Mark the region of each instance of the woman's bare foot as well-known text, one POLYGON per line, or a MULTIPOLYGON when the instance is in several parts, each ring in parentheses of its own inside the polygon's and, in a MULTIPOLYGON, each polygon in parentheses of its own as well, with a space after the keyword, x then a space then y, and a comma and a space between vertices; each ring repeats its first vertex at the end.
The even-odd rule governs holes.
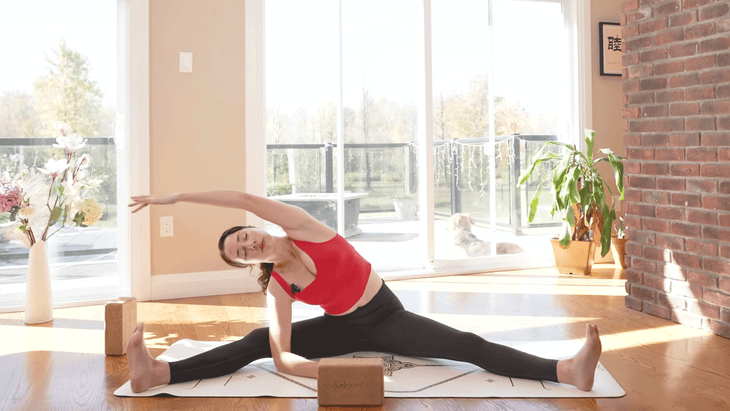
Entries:
POLYGON ((559 382, 573 385, 584 391, 590 391, 593 387, 595 371, 602 351, 602 346, 597 325, 590 324, 586 324, 586 338, 583 346, 573 358, 559 361, 558 366, 558 378, 559 382))
POLYGON ((144 342, 144 323, 139 323, 135 329, 126 346, 126 352, 130 373, 130 383, 132 391, 136 393, 142 392, 152 387, 169 383, 170 379, 170 373, 169 366, 166 362, 157 360, 153 358, 144 342))

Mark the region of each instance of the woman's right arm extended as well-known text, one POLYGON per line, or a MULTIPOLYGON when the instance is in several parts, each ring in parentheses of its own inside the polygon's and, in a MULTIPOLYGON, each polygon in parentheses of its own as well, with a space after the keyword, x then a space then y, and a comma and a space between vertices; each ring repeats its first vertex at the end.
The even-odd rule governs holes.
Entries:
POLYGON ((244 209, 251 212, 259 217, 282 227, 285 231, 302 229, 304 227, 310 227, 320 225, 318 221, 313 218, 303 209, 274 200, 243 192, 231 190, 218 190, 212 191, 187 193, 159 196, 132 196, 133 203, 128 205, 133 208, 132 213, 136 212, 149 205, 157 205, 174 204, 178 202, 186 202, 230 208, 244 209))

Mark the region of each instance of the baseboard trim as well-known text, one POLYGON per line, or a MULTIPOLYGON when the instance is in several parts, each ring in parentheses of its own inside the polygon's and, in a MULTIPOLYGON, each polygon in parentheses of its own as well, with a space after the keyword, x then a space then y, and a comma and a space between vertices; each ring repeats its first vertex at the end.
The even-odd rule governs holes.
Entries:
POLYGON ((257 273, 246 269, 233 270, 191 273, 159 275, 151 276, 151 300, 161 300, 218 295, 259 292, 261 289, 257 282, 257 273))

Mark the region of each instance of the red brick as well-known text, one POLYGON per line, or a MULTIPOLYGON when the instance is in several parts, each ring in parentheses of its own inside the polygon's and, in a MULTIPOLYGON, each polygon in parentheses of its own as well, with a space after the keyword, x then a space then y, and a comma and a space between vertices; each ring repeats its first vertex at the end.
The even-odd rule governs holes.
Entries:
POLYGON ((681 222, 673 222, 671 226, 671 234, 678 235, 685 237, 697 238, 701 238, 701 231, 700 227, 696 225, 688 224, 681 222))
POLYGON ((688 44, 681 44, 670 46, 668 50, 668 54, 669 58, 673 58, 684 57, 694 55, 697 53, 698 45, 697 43, 692 43, 688 44))
POLYGON ((707 288, 718 288, 718 280, 716 276, 697 272, 691 271, 693 272, 689 272, 688 281, 692 284, 707 288))
POLYGON ((693 298, 689 298, 685 300, 686 306, 686 310, 691 313, 702 316, 715 319, 720 319, 720 309, 718 306, 705 303, 705 302, 693 298))
POLYGON ((670 174, 674 176, 684 176, 686 177, 699 176, 699 165, 693 164, 681 163, 683 164, 678 164, 670 165, 670 174))
POLYGON ((730 238, 730 230, 726 230, 714 227, 709 227, 705 226, 707 227, 703 227, 703 238, 709 240, 715 240, 726 241, 726 239, 730 238))
POLYGON ((632 188, 651 189, 655 189, 655 179, 650 177, 636 176, 628 176, 628 187, 632 188))
POLYGON ((696 25, 686 28, 684 32, 684 39, 693 39, 710 36, 715 34, 715 28, 713 22, 696 25))
POLYGON ((730 47, 730 37, 720 37, 722 38, 717 38, 705 40, 701 41, 699 45, 699 53, 708 53, 728 50, 730 47))
POLYGON ((640 109, 637 107, 633 108, 626 108, 622 110, 622 115, 624 119, 629 118, 637 118, 639 117, 640 109))
POLYGON ((659 305, 670 308, 682 310, 686 308, 686 298, 680 296, 676 296, 671 294, 657 293, 657 301, 659 305))
POLYGON ((643 274, 643 284, 647 286, 660 291, 669 292, 671 291, 671 285, 670 281, 666 279, 661 275, 647 274, 643 274))
POLYGON ((717 161, 717 150, 712 148, 688 148, 686 153, 687 161, 700 162, 712 162, 717 161))
POLYGON ((693 285, 683 281, 672 281, 671 284, 672 289, 672 293, 676 295, 680 295, 688 297, 698 298, 699 299, 702 295, 702 291, 701 287, 693 285))
POLYGON ((655 217, 655 210, 653 206, 646 205, 640 204, 629 204, 629 212, 634 215, 646 217, 655 217))
MULTIPOLYGON (((730 164, 726 165, 714 164, 702 164, 700 172, 701 176, 706 177, 726 177, 730 176, 730 164)), ((716 153, 715 150, 711 150, 711 155, 713 160, 705 160, 708 161, 715 161, 716 157, 715 158, 716 153)))
POLYGON ((730 194, 730 182, 724 181, 726 182, 719 182, 718 188, 718 192, 721 194, 730 194))
MULTIPOLYGON (((705 258, 703 261, 703 266, 704 270, 709 272, 726 275, 730 275, 730 263, 723 261, 705 258)), ((730 307, 730 304, 726 305, 726 306, 730 307)))
POLYGON ((681 191, 685 190, 685 182, 683 179, 679 179, 675 177, 667 179, 658 178, 656 182, 656 188, 660 190, 677 191, 681 191))
POLYGON ((682 207, 702 207, 702 198, 700 195, 690 194, 677 193, 673 193, 671 197, 671 204, 682 207))
POLYGON ((696 131, 711 130, 715 130, 715 117, 694 117, 692 118, 687 118, 685 121, 685 131, 696 131))
POLYGON ((687 221, 689 222, 703 224, 708 224, 713 225, 717 223, 717 213, 713 212, 698 210, 687 210, 687 221))
POLYGON ((719 226, 721 227, 730 228, 730 214, 726 214, 722 215, 719 215, 719 226))
POLYGON ((725 147, 730 146, 730 133, 726 132, 704 132, 701 136, 701 146, 706 147, 725 147))
MULTIPOLYGON (((657 34, 654 35, 654 45, 657 46, 665 45, 670 43, 674 43, 681 42, 684 38, 684 30, 681 28, 674 30, 657 34)), ((653 61, 661 59, 665 59, 667 56, 666 50, 662 49, 657 49, 652 56, 653 60, 644 60, 643 52, 642 55, 642 61, 653 61)), ((644 53, 650 53, 649 51, 644 53)))
POLYGON ((667 105, 656 105, 654 106, 645 106, 641 108, 641 117, 644 118, 663 117, 667 116, 667 105))
POLYGON ((670 106, 669 114, 673 116, 687 116, 696 115, 700 114, 700 103, 673 103, 670 106))
MULTIPOLYGON (((719 289, 727 293, 730 293, 730 278, 720 278, 719 281, 719 289)), ((726 307, 729 308, 730 308, 730 307, 726 307)))
POLYGON ((693 193, 699 193, 704 194, 713 193, 717 193, 717 182, 712 180, 701 179, 699 180, 688 180, 686 184, 686 188, 688 192, 693 193))
POLYGON ((654 92, 647 92, 645 93, 633 93, 628 96, 628 103, 633 105, 638 104, 650 104, 654 102, 654 92))
POLYGON ((622 13, 623 12, 631 11, 639 8, 639 4, 638 0, 623 0, 621 6, 622 13))
POLYGON ((700 137, 698 133, 687 133, 685 134, 676 134, 670 135, 670 145, 674 147, 679 147, 700 146, 700 137))
POLYGON ((727 18, 719 20, 715 21, 717 33, 722 33, 730 31, 730 18, 727 18))
POLYGON ((712 243, 701 242, 688 239, 686 243, 686 251, 697 254, 700 254, 706 256, 718 256, 719 249, 717 245, 712 243))
POLYGON ((641 136, 637 134, 625 134, 623 140, 625 147, 630 147, 637 146, 641 145, 641 136))
POLYGON ((670 144, 670 136, 666 134, 648 134, 641 137, 641 143, 643 146, 660 147, 668 147, 670 144))
POLYGON ((646 247, 643 251, 643 257, 648 260, 658 261, 663 262, 665 258, 664 257, 665 250, 654 247, 646 247))
POLYGON ((643 34, 651 33, 656 31, 663 30, 667 28, 667 19, 656 19, 658 20, 649 21, 641 23, 639 26, 640 33, 643 34))
POLYGON ((639 159, 640 160, 649 160, 654 159, 654 153, 655 153, 653 149, 633 148, 628 148, 628 157, 635 160, 639 159))
POLYGON ((626 52, 633 52, 647 48, 651 46, 652 42, 652 37, 644 37, 642 38, 636 38, 626 41, 626 52))
POLYGON ((625 93, 630 93, 635 91, 639 91, 639 81, 637 80, 624 80, 622 83, 622 91, 625 93))
POLYGON ((700 75, 697 73, 690 73, 688 74, 678 75, 669 78, 669 87, 671 88, 688 87, 695 86, 700 84, 700 75))
POLYGON ((730 101, 705 101, 700 104, 700 109, 703 115, 708 115, 726 114, 730 113, 730 101))
POLYGON ((713 0, 684 0, 683 3, 683 8, 686 10, 712 3, 713 0))
POLYGON ((657 118, 655 121, 655 131, 660 132, 669 132, 684 131, 684 119, 680 117, 679 118, 671 117, 664 118, 657 118))
POLYGON ((642 9, 638 9, 637 11, 625 14, 626 18, 627 25, 628 25, 645 20, 651 17, 652 13, 651 8, 644 8, 642 9))
POLYGON ((714 87, 700 87, 699 88, 689 89, 685 91, 685 100, 688 101, 706 100, 715 98, 714 87))
POLYGON ((676 102, 680 102, 684 100, 684 90, 668 90, 664 91, 657 91, 656 94, 656 99, 655 97, 657 103, 676 102))
POLYGON ((727 15, 730 13, 730 6, 726 1, 722 1, 707 7, 701 8, 699 12, 699 17, 700 21, 710 20, 714 20, 727 15))
POLYGON ((680 310, 672 311, 672 316, 671 320, 678 323, 696 328, 702 328, 703 317, 684 311, 680 310))
POLYGON ((670 228, 670 222, 665 220, 657 219, 647 219, 649 218, 643 220, 643 226, 645 230, 653 231, 658 232, 669 232, 670 228))
MULTIPOLYGON (((626 187, 625 190, 625 201, 630 202, 641 202, 642 200, 642 196, 643 190, 636 190, 626 187)), ((626 216, 625 220, 624 220, 628 228, 628 220, 629 216, 626 216)))
POLYGON ((637 257, 641 257, 643 252, 643 248, 642 246, 635 243, 627 243, 625 248, 628 256, 637 257))
POLYGON ((665 89, 667 86, 667 78, 657 78, 655 79, 645 79, 639 80, 640 87, 639 85, 640 90, 656 90, 665 89))
POLYGON ((654 119, 650 120, 629 120, 629 132, 650 132, 654 131, 654 119))
POLYGON ((684 65, 686 71, 701 70, 716 66, 716 58, 713 54, 704 56, 688 59, 686 60, 684 65))
POLYGON ((628 308, 638 311, 642 311, 642 301, 639 299, 635 298, 630 295, 626 295, 628 296, 625 296, 625 306, 628 308))
MULTIPOLYGON (((685 221, 685 212, 684 208, 680 207, 657 207, 656 212, 656 217, 661 219, 672 220, 676 220, 685 221)), ((664 232, 668 232, 670 230, 663 230, 664 232)), ((669 223, 667 220, 667 224, 669 223)))
POLYGON ((685 159, 685 149, 676 148, 674 149, 657 149, 655 152, 655 156, 656 160, 667 161, 681 161, 685 159))
POLYGON ((625 67, 629 67, 635 65, 639 63, 639 54, 637 53, 630 53, 626 52, 622 57, 622 66, 625 67))
POLYGON ((721 321, 722 321, 726 323, 730 323, 730 309, 724 308, 721 311, 721 321))
POLYGON ((657 235, 657 245, 662 248, 677 251, 683 251, 685 246, 684 245, 684 239, 672 236, 657 235))
POLYGON ((730 116, 726 116, 728 117, 718 117, 717 120, 717 129, 720 130, 730 130, 730 116))
POLYGON ((720 248, 720 257, 727 259, 730 259, 730 246, 724 246, 720 248))
POLYGON ((725 307, 730 307, 730 295, 719 292, 712 290, 707 290, 707 288, 704 292, 704 300, 708 303, 718 305, 725 307))
POLYGON ((717 66, 720 67, 730 66, 730 53, 726 53, 724 54, 719 54, 717 57, 717 66))
POLYGON ((730 338, 730 324, 719 322, 713 319, 705 321, 709 324, 708 325, 709 331, 713 333, 726 338, 730 338))
POLYGON ((717 98, 721 99, 724 98, 730 98, 730 85, 718 85, 716 88, 716 92, 717 98))
POLYGON ((730 82, 730 69, 721 69, 723 70, 718 70, 700 73, 700 83, 704 85, 707 84, 713 84, 726 83, 730 82))
POLYGON ((655 8, 655 15, 667 15, 675 13, 681 9, 680 2, 678 1, 674 1, 665 3, 655 8))
MULTIPOLYGON (((672 254, 672 258, 675 263, 681 266, 685 269, 701 269, 701 258, 695 255, 679 252, 675 252, 672 254)), ((686 277, 683 273, 682 281, 686 281, 686 277)))
POLYGON ((621 29, 621 34, 623 39, 627 39, 632 38, 638 36, 639 32, 639 28, 638 24, 633 26, 622 26, 621 29))
POLYGON ((721 161, 730 162, 730 148, 720 148, 718 151, 718 161, 721 161))
MULTIPOLYGON (((641 259, 635 258, 631 260, 631 265, 633 269, 647 273, 656 273, 657 269, 657 263, 641 259)), ((651 293, 652 297, 652 301, 654 297, 656 292, 656 291, 652 289, 642 287, 638 291, 632 286, 632 294, 643 299, 646 299, 647 294, 651 293)))
POLYGON ((665 163, 655 163, 651 164, 646 164, 642 165, 642 174, 649 175, 659 175, 664 176, 668 175, 668 165, 665 163))
POLYGON ((672 27, 684 26, 685 25, 697 22, 697 11, 690 11, 683 13, 676 13, 670 16, 669 17, 669 26, 672 27))
MULTIPOLYGON (((712 196, 704 196, 702 199, 703 204, 703 208, 707 210, 715 210, 730 211, 730 198, 724 196, 720 197, 712 196)), ((728 232, 726 239, 730 239, 730 232, 728 232)))
MULTIPOLYGON (((635 230, 631 232, 630 240, 638 244, 636 245, 655 245, 655 234, 650 232, 640 231, 635 231, 635 230)), ((648 250, 642 250, 641 255, 642 255, 648 250)), ((632 255, 639 256, 638 254, 634 254, 632 255)), ((627 247, 630 245, 627 243, 627 247)))
POLYGON ((671 319, 672 310, 666 307, 663 307, 649 303, 645 303, 643 309, 644 313, 648 314, 669 320, 671 319))

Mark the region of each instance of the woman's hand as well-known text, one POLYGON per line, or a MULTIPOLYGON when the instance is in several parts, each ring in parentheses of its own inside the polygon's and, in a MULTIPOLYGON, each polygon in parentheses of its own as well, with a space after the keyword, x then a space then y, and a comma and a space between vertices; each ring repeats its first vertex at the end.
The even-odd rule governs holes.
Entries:
POLYGON ((137 207, 132 210, 132 213, 136 213, 138 211, 151 204, 156 205, 164 205, 175 204, 179 198, 179 194, 174 194, 170 195, 140 196, 132 196, 131 198, 133 202, 127 206, 132 207, 137 207))

